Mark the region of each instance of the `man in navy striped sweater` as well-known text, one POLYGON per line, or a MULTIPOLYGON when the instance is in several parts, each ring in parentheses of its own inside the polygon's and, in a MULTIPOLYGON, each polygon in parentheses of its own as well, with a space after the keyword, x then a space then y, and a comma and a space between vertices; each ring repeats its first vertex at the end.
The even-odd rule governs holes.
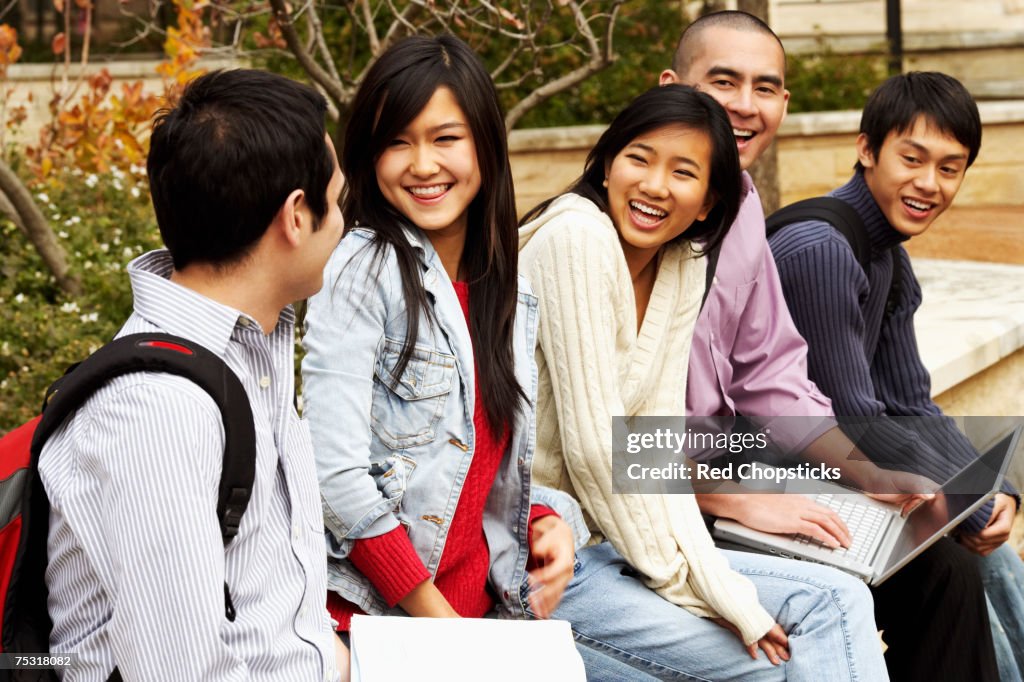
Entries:
MULTIPOLYGON (((872 94, 864 109, 857 141, 857 162, 852 180, 830 194, 850 204, 860 216, 871 247, 871 262, 863 270, 845 238, 825 221, 794 223, 769 238, 791 317, 808 344, 808 374, 832 401, 835 414, 874 418, 870 430, 857 445, 876 461, 891 460, 893 451, 910 461, 896 462, 943 481, 978 456, 972 446, 930 398, 930 377, 920 358, 912 318, 923 297, 902 242, 923 233, 952 202, 980 148, 982 128, 977 106, 965 88, 955 79, 940 73, 907 73, 890 78, 872 94), (928 417, 926 427, 913 429, 894 417, 928 417), (890 293, 893 276, 900 280, 890 293)), ((1015 493, 1009 486, 959 527, 958 541, 980 557, 987 590, 997 606, 1024 605, 1020 595, 1024 572, 1020 559, 1006 546, 1016 511, 1015 493)), ((1021 641, 1021 612, 997 610, 1016 652, 1018 668, 1024 662, 1021 641)), ((1004 671, 1004 678, 1020 679, 1018 671, 1004 671)))

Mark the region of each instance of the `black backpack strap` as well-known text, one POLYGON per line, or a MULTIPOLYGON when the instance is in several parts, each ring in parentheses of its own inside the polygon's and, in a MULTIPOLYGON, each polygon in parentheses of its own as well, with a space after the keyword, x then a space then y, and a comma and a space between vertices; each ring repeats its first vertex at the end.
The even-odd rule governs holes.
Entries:
MULTIPOLYGON (((125 336, 108 343, 69 371, 51 386, 46 395, 43 414, 32 440, 30 468, 37 472, 39 456, 47 439, 67 418, 108 381, 120 376, 141 371, 169 373, 189 379, 208 393, 219 407, 225 432, 225 445, 217 509, 223 541, 226 547, 237 533, 251 495, 255 476, 256 445, 254 422, 248 397, 240 380, 221 358, 193 341, 162 333, 139 333, 125 336)), ((30 523, 26 521, 15 567, 46 566, 46 532, 29 533, 30 523)), ((48 519, 49 505, 40 479, 36 475, 34 485, 25 493, 24 512, 37 519, 48 519)), ((225 583, 225 611, 227 619, 234 621, 235 612, 228 587, 225 583)), ((5 621, 17 606, 9 596, 5 616, 5 621)), ((13 574, 12 585, 18 577, 13 574)))
POLYGON ((32 464, 36 467, 42 446, 55 429, 105 383, 122 375, 142 371, 169 373, 187 378, 208 393, 218 406, 225 429, 225 447, 217 510, 225 546, 237 534, 240 521, 249 500, 255 475, 255 433, 252 414, 247 395, 239 379, 220 357, 192 341, 163 333, 140 333, 122 337, 105 345, 52 385, 47 393, 43 418, 34 435, 32 446, 32 464))
POLYGON ((709 294, 710 289, 714 282, 721 249, 721 240, 715 247, 706 253, 705 257, 707 258, 706 268, 705 285, 701 300, 700 309, 702 311, 709 294))
POLYGON ((899 303, 902 290, 902 273, 903 269, 899 246, 895 246, 890 250, 891 254, 892 268, 891 280, 883 317, 883 321, 888 319, 892 315, 899 303))
POLYGON ((817 221, 827 222, 844 236, 862 269, 867 272, 871 256, 871 247, 861 219, 853 207, 841 200, 834 197, 823 196, 799 201, 777 210, 766 219, 766 229, 768 238, 784 227, 798 222, 817 221))

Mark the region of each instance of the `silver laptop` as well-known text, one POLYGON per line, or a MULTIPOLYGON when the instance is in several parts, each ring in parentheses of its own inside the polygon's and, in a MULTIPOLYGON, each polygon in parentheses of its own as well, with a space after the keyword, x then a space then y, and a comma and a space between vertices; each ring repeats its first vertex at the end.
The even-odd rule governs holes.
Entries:
POLYGON ((936 500, 921 506, 904 519, 898 506, 881 502, 834 484, 821 484, 819 493, 806 495, 835 510, 848 525, 853 542, 849 548, 831 549, 806 536, 773 534, 754 530, 728 519, 716 519, 712 534, 716 540, 732 543, 754 551, 830 565, 855 575, 871 585, 879 585, 977 510, 1000 489, 1007 466, 1016 448, 1024 426, 1019 426, 936 490, 936 500))

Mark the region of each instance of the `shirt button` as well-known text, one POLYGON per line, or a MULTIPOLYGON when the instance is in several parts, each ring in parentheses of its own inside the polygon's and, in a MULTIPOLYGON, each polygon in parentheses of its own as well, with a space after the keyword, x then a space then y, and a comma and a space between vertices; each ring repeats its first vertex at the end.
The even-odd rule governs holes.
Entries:
POLYGON ((719 281, 717 276, 713 276, 712 282, 714 283, 712 284, 718 284, 719 281))
POLYGON ((271 380, 269 376, 262 376, 259 380, 260 387, 265 389, 269 387, 271 383, 271 380))
POLYGON ((303 618, 305 618, 308 612, 308 610, 304 605, 299 611, 299 616, 303 618))
POLYGON ((250 320, 246 317, 240 317, 238 321, 241 326, 248 328, 251 324, 250 320))
POLYGON ((292 534, 294 539, 297 540, 300 538, 300 529, 298 525, 294 525, 292 529, 292 534))

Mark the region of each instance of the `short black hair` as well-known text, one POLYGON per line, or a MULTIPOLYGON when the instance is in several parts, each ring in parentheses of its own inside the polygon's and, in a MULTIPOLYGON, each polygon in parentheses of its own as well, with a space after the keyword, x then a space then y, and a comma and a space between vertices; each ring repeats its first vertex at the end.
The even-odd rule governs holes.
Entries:
POLYGON ((325 140, 326 99, 311 88, 282 76, 258 70, 242 69, 213 71, 190 82, 174 105, 157 113, 151 139, 147 167, 153 205, 161 236, 178 270, 198 261, 223 267, 240 261, 263 235, 287 197, 294 189, 301 189, 318 225, 327 212, 326 190, 334 171, 334 162, 325 140))
MULTIPOLYGON (((728 114, 714 98, 689 86, 670 84, 651 89, 637 97, 618 114, 588 154, 583 173, 567 190, 590 200, 604 212, 608 213, 608 193, 604 183, 607 168, 615 157, 637 137, 667 126, 680 125, 706 133, 712 146, 708 191, 715 196, 715 206, 703 221, 697 221, 677 239, 700 241, 704 253, 710 252, 720 244, 737 215, 744 193, 737 147, 728 114)), ((541 214, 556 197, 552 197, 532 209, 521 219, 520 224, 524 224, 541 214)))
MULTIPOLYGON (((967 89, 955 78, 939 72, 910 72, 890 77, 871 94, 862 113, 859 132, 866 136, 869 150, 876 160, 886 138, 891 132, 902 133, 909 131, 921 115, 940 132, 951 136, 968 149, 967 168, 973 163, 980 149, 982 134, 982 125, 977 105, 967 89)), ((864 169, 859 160, 854 167, 859 171, 864 169)))
POLYGON ((711 13, 700 17, 694 21, 682 32, 674 54, 672 68, 679 77, 689 70, 690 64, 694 61, 701 35, 706 29, 717 27, 756 32, 772 37, 778 44, 783 56, 783 65, 785 65, 785 50, 780 39, 766 23, 754 15, 742 11, 732 10, 711 13))

